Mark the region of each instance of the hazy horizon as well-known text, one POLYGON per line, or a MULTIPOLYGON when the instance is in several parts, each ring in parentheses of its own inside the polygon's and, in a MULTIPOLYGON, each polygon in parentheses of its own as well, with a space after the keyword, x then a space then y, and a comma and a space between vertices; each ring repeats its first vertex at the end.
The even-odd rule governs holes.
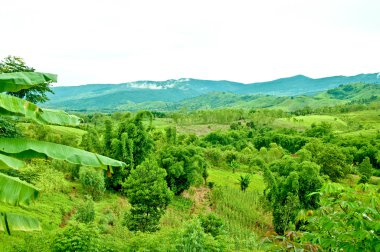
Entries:
POLYGON ((324 76, 317 78, 315 78, 301 74, 299 74, 291 76, 287 76, 274 79, 270 79, 262 81, 256 82, 240 82, 232 80, 220 79, 201 79, 189 77, 179 78, 174 79, 174 78, 159 80, 154 80, 144 79, 125 82, 111 83, 86 83, 70 85, 57 85, 57 83, 53 83, 52 86, 55 87, 67 87, 73 86, 94 85, 115 85, 128 83, 143 82, 145 81, 150 82, 148 81, 157 82, 163 82, 172 80, 191 79, 210 81, 224 81, 233 82, 241 84, 246 84, 244 85, 263 83, 273 81, 280 79, 285 79, 294 77, 298 76, 302 76, 313 79, 327 78, 329 77, 344 76, 348 77, 353 76, 364 74, 377 74, 377 78, 380 78, 380 72, 376 72, 372 73, 360 73, 352 75, 340 75, 324 76))
POLYGON ((162 81, 170 79, 189 78, 211 80, 225 80, 243 83, 251 83, 262 82, 299 75, 317 78, 340 75, 351 76, 363 73, 380 73, 379 59, 380 29, 380 2, 375 0, 323 0, 316 2, 297 0, 282 1, 278 0, 261 1, 247 0, 229 1, 225 0, 191 1, 166 0, 158 1, 149 0, 133 1, 116 0, 108 1, 101 0, 61 1, 35 0, 37 1, 16 0, 3 3, 0 14, 4 39, 0 40, 0 60, 9 55, 21 56, 31 66, 42 72, 58 73, 59 82, 54 86, 61 86, 106 83, 113 84, 143 80, 162 81))

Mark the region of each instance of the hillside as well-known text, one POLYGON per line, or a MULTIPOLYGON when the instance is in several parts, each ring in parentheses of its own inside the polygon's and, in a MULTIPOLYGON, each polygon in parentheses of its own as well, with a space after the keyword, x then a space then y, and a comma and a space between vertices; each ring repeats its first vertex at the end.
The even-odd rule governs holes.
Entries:
MULTIPOLYGON (((231 93, 222 98, 221 102, 227 106, 225 99, 234 99, 238 97, 244 101, 249 101, 255 107, 256 102, 252 101, 266 95, 279 96, 288 96, 311 95, 323 91, 337 87, 340 85, 360 82, 372 84, 380 82, 376 74, 361 74, 354 76, 336 76, 317 79, 313 79, 302 75, 279 79, 267 82, 247 84, 227 81, 217 81, 190 79, 184 79, 161 81, 141 81, 118 84, 94 84, 78 86, 57 87, 53 89, 55 94, 49 96, 50 100, 46 105, 47 107, 64 109, 73 111, 77 110, 82 111, 91 111, 100 110, 104 111, 127 110, 135 111, 140 109, 161 110, 170 110, 189 105, 189 99, 196 97, 209 96, 216 100, 220 100, 222 96, 216 93, 231 93)), ((248 105, 243 102, 243 104, 234 104, 238 107, 248 105)), ((211 107, 218 107, 218 104, 207 104, 211 107)), ((272 97, 272 100, 279 99, 272 97)), ((269 105, 273 105, 271 101, 269 105)))
MULTIPOLYGON (((133 111, 144 110, 167 111, 173 111, 185 108, 189 110, 198 110, 226 108, 243 108, 247 109, 260 108, 266 108, 281 109, 285 111, 293 111, 307 107, 313 107, 313 108, 339 105, 354 101, 358 101, 363 102, 375 100, 380 96, 380 85, 372 84, 357 83, 353 84, 343 85, 336 88, 320 92, 313 95, 285 96, 276 96, 259 94, 249 95, 244 95, 225 92, 213 92, 195 97, 175 102, 164 102, 158 100, 158 95, 151 97, 152 101, 146 102, 128 102, 124 104, 118 104, 117 96, 122 96, 122 94, 116 94, 110 95, 110 101, 104 101, 101 103, 97 104, 95 99, 85 99, 71 102, 72 106, 78 108, 73 110, 93 111, 98 109, 102 111, 133 111), (104 108, 100 109, 103 103, 112 104, 112 109, 104 108)), ((135 95, 134 100, 143 99, 135 95)))

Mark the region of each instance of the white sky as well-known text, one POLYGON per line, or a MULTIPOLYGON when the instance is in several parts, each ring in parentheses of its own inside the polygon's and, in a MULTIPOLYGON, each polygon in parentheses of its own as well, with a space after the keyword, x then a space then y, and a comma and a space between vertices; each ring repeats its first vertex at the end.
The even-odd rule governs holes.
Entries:
POLYGON ((312 77, 323 77, 333 75, 353 75, 361 73, 372 73, 380 71, 380 0, 374 0, 172 0, 64 0, 60 1, 46 0, 0 0, 0 58, 10 55, 22 56, 28 65, 35 68, 39 71, 57 73, 59 77, 58 85, 75 85, 91 83, 116 83, 140 80, 162 80, 179 78, 222 79, 247 83, 270 80, 300 74, 312 77))

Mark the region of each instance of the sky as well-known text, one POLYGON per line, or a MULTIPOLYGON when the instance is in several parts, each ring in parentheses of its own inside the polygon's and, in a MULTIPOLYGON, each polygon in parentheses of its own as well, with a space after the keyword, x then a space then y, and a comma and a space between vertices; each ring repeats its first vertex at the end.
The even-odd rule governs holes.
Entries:
POLYGON ((58 74, 58 85, 76 85, 94 83, 118 83, 142 80, 162 80, 182 78, 193 78, 213 80, 227 80, 248 83, 271 80, 301 74, 316 78, 337 75, 355 75, 361 73, 380 73, 380 1, 376 0, 217 0, 70 0, 61 1, 41 0, 0 0, 0 22, 1 26, 0 47, 0 60, 9 55, 19 56, 38 71, 58 74))

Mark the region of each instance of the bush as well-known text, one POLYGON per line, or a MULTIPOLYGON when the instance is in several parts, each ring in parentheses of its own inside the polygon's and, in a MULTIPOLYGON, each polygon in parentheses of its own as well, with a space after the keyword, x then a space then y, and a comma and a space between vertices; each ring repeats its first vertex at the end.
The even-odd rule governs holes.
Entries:
MULTIPOLYGON (((225 240, 216 238, 210 233, 206 233, 199 219, 195 219, 186 224, 185 229, 183 230, 179 239, 177 239, 177 243, 176 245, 177 251, 184 251, 189 252, 198 251, 202 252, 203 251, 225 251, 226 247, 225 240)), ((215 224, 215 219, 207 224, 213 223, 211 226, 213 226, 212 230, 216 232, 214 224, 215 224)), ((206 225, 208 231, 210 226, 206 225)))
POLYGON ((79 252, 96 251, 100 251, 100 240, 98 230, 93 226, 80 223, 79 224, 75 224, 68 226, 56 235, 53 242, 52 251, 60 252, 67 251, 79 252))
POLYGON ((105 190, 105 186, 104 179, 103 175, 100 172, 93 169, 89 167, 81 167, 79 174, 79 178, 85 190, 96 200, 96 199, 100 199, 105 190))
POLYGON ((87 197, 85 202, 84 202, 77 207, 76 220, 83 223, 89 223, 94 221, 95 216, 95 212, 94 203, 91 197, 87 197))
POLYGON ((205 234, 203 229, 199 220, 195 220, 187 224, 184 231, 183 230, 182 236, 178 242, 177 246, 177 250, 180 251, 205 251, 205 234))
POLYGON ((368 182, 371 177, 373 173, 372 172, 372 168, 373 170, 371 163, 370 164, 370 159, 367 157, 365 157, 363 161, 361 163, 358 168, 359 173, 361 174, 361 179, 362 177, 365 182, 364 183, 368 182))
POLYGON ((209 233, 210 234, 214 237, 221 235, 225 233, 223 220, 213 213, 211 213, 205 216, 201 216, 200 219, 201 225, 204 230, 205 233, 209 233))
POLYGON ((170 146, 161 151, 159 156, 160 166, 166 170, 167 174, 166 179, 167 183, 171 190, 177 195, 181 194, 185 190, 189 189, 191 185, 199 185, 203 183, 206 176, 207 165, 200 148, 191 145, 189 146, 170 146))
POLYGON ((241 174, 239 181, 241 190, 242 190, 244 193, 249 186, 250 182, 250 177, 249 175, 243 176, 241 174))
POLYGON ((64 173, 65 173, 66 178, 70 179, 71 180, 79 179, 79 175, 80 165, 74 164, 61 160, 52 160, 51 163, 53 168, 64 173))
POLYGON ((6 119, 2 117, 0 119, 0 137, 19 137, 22 135, 16 127, 16 124, 8 120, 10 119, 6 119))

